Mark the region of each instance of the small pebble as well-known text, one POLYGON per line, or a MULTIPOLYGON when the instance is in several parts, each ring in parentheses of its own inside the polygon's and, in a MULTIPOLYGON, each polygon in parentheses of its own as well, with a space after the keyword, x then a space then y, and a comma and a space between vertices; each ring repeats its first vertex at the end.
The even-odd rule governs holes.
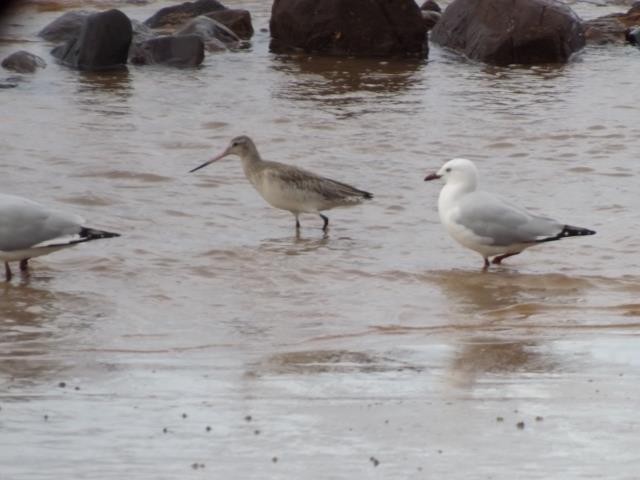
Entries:
POLYGON ((436 452, 438 452, 438 454, 442 454, 443 452, 444 451, 440 449, 436 452))
POLYGON ((182 418, 185 419, 187 418, 187 414, 186 413, 182 413, 182 418))
POLYGON ((272 459, 273 464, 274 463, 277 463, 278 462, 278 458, 274 456, 272 459))
POLYGON ((535 419, 537 421, 542 421, 543 419, 543 417, 541 416, 536 416, 535 419))
POLYGON ((65 388, 66 387, 66 383, 64 382, 59 382, 58 386, 61 388, 65 388))
POLYGON ((257 429, 255 430, 254 431, 254 435, 258 435, 262 432, 261 431, 257 429))
POLYGON ((166 427, 163 428, 163 433, 166 433, 164 434, 168 433, 168 428, 166 427))
POLYGON ((505 419, 501 416, 498 416, 496 419, 497 422, 503 422, 504 420, 505 419))
POLYGON ((245 421, 250 422, 252 420, 252 416, 251 415, 247 415, 244 417, 245 421))
POLYGON ((77 386, 73 388, 75 389, 74 390, 78 391, 81 389, 79 388, 81 387, 77 386))
POLYGON ((210 426, 206 426, 205 430, 208 432, 212 431, 211 430, 211 427, 210 426))
POLYGON ((44 420, 47 421, 48 421, 49 418, 47 414, 44 415, 44 420))
POLYGON ((205 468, 205 464, 201 463, 193 463, 191 466, 191 468, 195 470, 200 469, 201 469, 205 468))
POLYGON ((370 461, 373 463, 374 467, 377 467, 379 464, 380 463, 379 460, 372 456, 371 458, 370 456, 370 461))
POLYGON ((516 424, 516 425, 518 429, 524 429, 525 427, 525 423, 522 421, 521 421, 516 424))

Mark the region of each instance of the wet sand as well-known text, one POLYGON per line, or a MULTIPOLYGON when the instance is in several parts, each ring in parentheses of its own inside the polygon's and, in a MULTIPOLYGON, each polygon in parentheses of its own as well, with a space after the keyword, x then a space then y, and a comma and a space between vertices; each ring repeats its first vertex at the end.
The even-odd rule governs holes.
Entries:
MULTIPOLYGON (((133 67, 121 73, 81 74, 56 65, 34 34, 62 12, 25 5, 3 26, 0 58, 22 47, 47 59, 47 69, 2 93, 0 191, 24 196, 84 215, 95 227, 122 232, 123 238, 89 244, 34 261, 32 275, 0 286, 0 478, 27 480, 58 478, 143 479, 208 478, 245 479, 449 478, 632 479, 638 476, 640 369, 640 235, 637 157, 640 51, 631 47, 589 47, 567 67, 495 68, 469 62, 432 45, 429 61, 346 60, 272 55, 268 51, 269 2, 235 2, 251 10, 257 32, 248 51, 209 55, 200 69, 133 67), (484 274, 481 257, 456 245, 440 227, 435 205, 440 185, 423 183, 424 174, 456 155, 471 158, 479 165, 482 184, 537 212, 599 231, 596 236, 557 242, 527 252, 484 274), (228 159, 193 175, 186 173, 225 147, 232 135, 251 134, 265 158, 296 164, 375 192, 375 201, 361 207, 330 212, 331 231, 323 237, 320 219, 303 215, 301 236, 296 238, 292 215, 268 207, 244 178, 238 160, 228 159)), ((143 20, 169 1, 137 6, 119 4, 130 17, 143 20)), ((576 4, 584 19, 617 9, 576 4)))

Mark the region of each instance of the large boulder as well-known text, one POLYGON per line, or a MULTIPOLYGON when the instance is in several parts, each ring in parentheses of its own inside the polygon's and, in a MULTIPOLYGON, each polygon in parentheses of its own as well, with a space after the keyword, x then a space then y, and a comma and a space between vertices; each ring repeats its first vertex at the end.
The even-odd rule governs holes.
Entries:
POLYGON ((216 0, 198 0, 194 2, 187 2, 177 5, 163 8, 143 23, 152 28, 174 27, 182 24, 192 18, 212 12, 227 9, 224 5, 216 0))
POLYGON ((561 63, 567 62, 571 55, 583 47, 585 43, 584 32, 581 21, 570 8, 552 0, 454 0, 445 10, 432 32, 432 40, 440 45, 461 52, 469 58, 496 65, 521 64, 561 63))
POLYGON ((140 65, 155 64, 163 64, 178 67, 193 67, 201 64, 204 58, 204 44, 201 38, 196 35, 179 35, 177 36, 161 36, 142 41, 133 45, 130 50, 129 58, 131 63, 140 65))
POLYGON ((65 65, 82 70, 97 70, 113 68, 126 64, 129 48, 132 38, 132 27, 131 22, 125 14, 118 10, 114 9, 93 14, 86 17, 78 36, 65 44, 53 49, 51 53, 65 65))
POLYGON ((69 11, 57 18, 46 26, 38 33, 39 36, 48 41, 55 42, 65 42, 74 39, 78 37, 86 19, 92 12, 84 10, 78 10, 74 11, 69 11))
POLYGON ((204 15, 224 25, 236 34, 240 39, 247 40, 253 36, 254 30, 252 24, 250 12, 248 10, 240 9, 227 9, 208 13, 204 15))
POLYGON ((626 13, 615 13, 593 19, 585 22, 585 35, 588 44, 600 44, 623 43, 629 40, 629 32, 634 27, 640 25, 640 2, 636 2, 626 13))
POLYGON ((43 68, 46 66, 46 62, 40 57, 29 52, 21 50, 13 53, 4 59, 1 65, 6 69, 21 73, 34 73, 39 68, 43 68))
POLYGON ((181 29, 175 35, 196 35, 200 37, 208 50, 213 51, 225 50, 229 48, 238 48, 241 44, 240 38, 232 31, 222 24, 206 16, 199 16, 189 22, 181 29))
POLYGON ((272 50, 277 52, 298 51, 335 55, 377 56, 419 55, 424 57, 428 52, 426 30, 418 5, 412 0, 274 0, 270 24, 272 50))

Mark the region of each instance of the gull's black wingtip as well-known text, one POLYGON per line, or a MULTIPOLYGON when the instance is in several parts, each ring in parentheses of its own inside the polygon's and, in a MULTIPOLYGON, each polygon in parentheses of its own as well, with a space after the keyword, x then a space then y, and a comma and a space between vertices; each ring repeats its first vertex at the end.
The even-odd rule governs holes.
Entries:
POLYGON ((106 238, 111 238, 120 237, 122 234, 111 232, 105 231, 84 227, 83 227, 79 233, 80 237, 87 240, 101 239, 106 238))

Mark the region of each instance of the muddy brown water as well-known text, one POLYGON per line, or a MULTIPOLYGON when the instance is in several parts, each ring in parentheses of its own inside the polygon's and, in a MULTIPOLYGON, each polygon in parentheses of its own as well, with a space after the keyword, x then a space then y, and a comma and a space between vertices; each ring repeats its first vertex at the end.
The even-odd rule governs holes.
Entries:
MULTIPOLYGON (((46 2, 27 3, 3 22, 0 58, 24 48, 47 59, 48 68, 0 92, 1 191, 25 196, 82 214, 93 226, 123 232, 123 238, 93 243, 34 261, 32 276, 0 284, 0 477, 4 479, 117 478, 337 479, 356 478, 637 478, 640 465, 640 272, 639 157, 640 51, 632 47, 589 47, 567 67, 495 68, 469 62, 432 45, 429 61, 329 59, 272 55, 268 50, 269 2, 251 0, 232 3, 251 10, 257 32, 247 51, 209 55, 201 68, 129 67, 126 72, 93 74, 73 72, 54 63, 35 32, 61 13, 46 2), (471 158, 480 166, 482 184, 535 211, 599 231, 596 236, 543 245, 482 274, 480 256, 456 246, 440 227, 435 206, 440 185, 423 183, 424 174, 456 155, 471 158), (330 212, 332 228, 324 238, 317 217, 303 217, 302 237, 295 238, 292 215, 268 207, 244 178, 238 161, 231 158, 191 175, 186 172, 222 149, 233 135, 251 134, 264 157, 297 164, 375 192, 375 201, 362 207, 330 212)), ((130 17, 143 20, 169 1, 143 5, 117 3, 130 17)), ((586 19, 616 10, 578 2, 574 7, 586 19)))

